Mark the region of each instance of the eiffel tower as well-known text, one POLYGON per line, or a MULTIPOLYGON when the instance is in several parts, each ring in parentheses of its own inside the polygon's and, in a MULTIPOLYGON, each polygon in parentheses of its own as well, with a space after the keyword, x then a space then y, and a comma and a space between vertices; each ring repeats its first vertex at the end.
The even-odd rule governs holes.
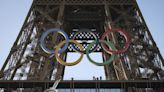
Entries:
POLYGON ((9 54, 0 71, 0 92, 164 92, 164 61, 156 44, 146 24, 138 6, 136 0, 33 0, 33 2, 23 25, 16 40, 13 45, 9 54), (86 54, 90 62, 98 66, 103 66, 105 73, 105 79, 93 77, 93 80, 75 80, 72 76, 72 80, 64 80, 64 73, 67 66, 75 65, 80 62, 82 57, 85 53, 86 54), (73 63, 64 62, 67 60, 67 52, 77 53, 81 53, 80 59, 73 63), (96 62, 89 58, 89 53, 93 53, 96 52, 103 53, 100 57, 104 58, 102 62, 96 62))

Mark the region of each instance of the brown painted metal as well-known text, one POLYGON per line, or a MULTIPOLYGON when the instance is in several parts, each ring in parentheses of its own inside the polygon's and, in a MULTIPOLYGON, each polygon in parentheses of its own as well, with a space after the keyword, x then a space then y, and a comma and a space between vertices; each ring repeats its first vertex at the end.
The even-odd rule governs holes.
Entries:
MULTIPOLYGON (((126 89, 135 85, 135 87, 148 87, 145 85, 150 85, 155 88, 163 87, 163 83, 164 75, 163 64, 164 66, 164 61, 157 46, 156 45, 144 20, 140 10, 135 0, 33 0, 33 3, 31 7, 21 30, 2 68, 0 72, 0 76, 2 80, 0 83, 0 87, 5 88, 9 87, 18 88, 23 85, 25 88, 37 86, 42 87, 47 86, 47 88, 56 80, 60 77, 64 77, 64 71, 65 67, 57 62, 52 66, 50 62, 55 60, 55 58, 49 58, 50 55, 44 52, 40 47, 40 38, 43 32, 45 32, 47 29, 56 27, 63 28, 70 37, 74 33, 72 29, 76 29, 77 25, 83 28, 92 28, 96 29, 96 34, 100 37, 105 30, 104 26, 108 25, 111 28, 119 28, 123 29, 129 33, 131 40, 130 47, 126 52, 119 55, 119 62, 116 62, 109 65, 104 66, 105 72, 106 80, 85 81, 63 81, 59 84, 59 88, 69 88, 71 83, 71 88, 96 88, 97 89, 103 87, 103 88, 114 87, 119 88, 123 86, 124 91, 127 92, 129 91, 138 92, 132 88, 126 89), (153 71, 150 75, 145 69, 145 73, 141 72, 140 68, 146 68, 153 71), (16 79, 22 80, 26 76, 26 81, 13 81, 16 79), (32 53, 31 54, 27 54, 29 46, 32 53), (3 73, 6 71, 11 69, 7 74, 3 73), (145 79, 144 74, 148 75, 145 79), (12 67, 18 67, 12 70, 12 67), (21 70, 21 73, 17 72, 21 70), (14 85, 15 82, 18 85, 14 85), (142 80, 147 79, 149 80, 142 80)), ((53 48, 57 43, 64 39, 59 35, 54 33, 49 35, 46 39, 46 46, 49 48, 53 48)), ((117 40, 120 36, 112 34, 112 40, 117 47, 119 47, 119 43, 124 40, 117 40)), ((61 56, 65 61, 67 57, 67 52, 75 52, 68 49, 66 53, 62 54, 61 56)), ((110 56, 109 54, 105 53, 103 56, 103 60, 106 61, 110 56)), ((102 52, 103 50, 101 48, 96 52, 102 52)), ((144 92, 144 89, 139 91, 144 92)))
MULTIPOLYGON (((163 88, 164 86, 161 85, 164 85, 164 81, 147 80, 136 80, 120 81, 115 80, 117 81, 112 80, 114 81, 104 80, 98 80, 100 87, 101 88, 124 88, 124 86, 130 87, 143 88, 163 88)), ((54 82, 55 81, 40 81, 32 80, 34 81, 26 80, 22 81, 18 80, 10 81, 5 80, 1 80, 0 83, 1 83, 0 86, 2 88, 10 87, 13 88, 27 88, 40 87, 44 88, 47 85, 52 86, 54 82)), ((96 85, 97 81, 93 80, 65 80, 60 82, 57 88, 59 89, 61 88, 63 89, 68 88, 69 90, 70 86, 70 83, 74 82, 73 83, 75 88, 96 88, 96 85)))

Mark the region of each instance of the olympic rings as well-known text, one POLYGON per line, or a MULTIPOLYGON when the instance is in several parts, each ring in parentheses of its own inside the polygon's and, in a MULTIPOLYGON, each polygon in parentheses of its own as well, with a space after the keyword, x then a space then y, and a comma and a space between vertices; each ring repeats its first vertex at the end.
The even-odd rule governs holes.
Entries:
MULTIPOLYGON (((95 39, 96 40, 98 40, 98 37, 95 35, 97 34, 95 34, 89 30, 87 29, 81 29, 81 30, 76 32, 74 36, 73 35, 72 39, 75 40, 75 38, 79 33, 86 32, 90 33, 95 39)), ((72 45, 73 49, 74 50, 78 52, 80 52, 86 54, 86 50, 84 51, 80 51, 74 46, 76 45, 72 45)), ((89 53, 93 52, 97 49, 98 43, 95 43, 95 45, 93 49, 89 50, 89 53)))
POLYGON ((49 54, 53 54, 54 52, 53 48, 52 50, 47 48, 46 47, 44 41, 44 40, 48 34, 53 32, 57 32, 64 36, 65 40, 66 38, 66 43, 63 48, 60 49, 59 52, 60 53, 64 52, 67 48, 69 43, 68 40, 69 39, 67 34, 62 30, 58 28, 54 28, 50 29, 44 33, 43 34, 41 37, 40 41, 40 45, 43 50, 47 53, 49 54))
POLYGON ((72 66, 78 64, 82 59, 85 53, 90 62, 98 66, 103 66, 109 64, 113 61, 118 58, 116 54, 119 54, 124 52, 128 49, 130 41, 128 34, 124 31, 119 29, 112 29, 105 32, 103 34, 100 40, 98 38, 93 32, 86 30, 76 32, 72 38, 70 39, 69 39, 67 34, 62 30, 57 28, 52 28, 54 29, 49 29, 48 31, 44 32, 42 36, 41 37, 40 41, 40 45, 43 50, 44 51, 49 54, 51 54, 50 59, 53 55, 54 56, 56 57, 56 61, 63 65, 68 66, 72 66), (70 42, 76 44, 80 49, 80 50, 75 47, 75 45, 72 45, 74 51, 79 52, 81 55, 79 59, 75 61, 70 63, 65 61, 60 58, 60 54, 62 54, 67 48, 70 42), (49 33, 51 33, 52 32, 57 32, 64 36, 65 40, 61 42, 57 45, 55 46, 55 50, 50 49, 46 48, 44 41, 44 40, 49 33), (116 32, 120 33, 124 37, 126 41, 123 48, 117 50, 114 45, 113 45, 111 41, 106 41, 104 40, 107 34, 111 32, 116 32), (100 63, 97 62, 92 60, 89 55, 90 53, 95 51, 96 50, 99 43, 100 43, 102 48, 106 53, 110 54, 110 58, 107 61, 100 63), (79 33, 81 33, 82 32, 88 32, 96 39, 93 42, 88 45, 85 51, 83 50, 83 46, 75 40, 74 40, 79 33), (92 48, 95 44, 95 46, 92 50, 92 48))
MULTIPOLYGON (((84 53, 81 53, 81 55, 79 59, 74 62, 70 63, 68 63, 62 60, 58 55, 58 51, 59 49, 66 41, 65 40, 63 41, 56 47, 55 54, 57 61, 61 64, 67 66, 72 66, 77 64, 82 60, 84 53)), ((80 51, 84 50, 83 49, 82 45, 75 40, 69 40, 69 42, 74 43, 78 46, 80 47, 80 51)))
MULTIPOLYGON (((98 66, 103 66, 111 63, 113 59, 114 59, 116 55, 115 54, 111 54, 111 57, 109 58, 110 59, 102 63, 99 63, 92 60, 89 55, 89 49, 97 42, 95 41, 90 44, 89 45, 87 49, 86 48, 86 53, 87 57, 91 63, 92 63, 98 66)), ((116 49, 112 43, 110 41, 108 42, 104 40, 99 40, 99 42, 104 43, 113 50, 117 50, 116 49)))
POLYGON ((127 32, 124 31, 119 29, 113 29, 109 30, 103 33, 102 38, 101 36, 102 41, 108 33, 113 32, 118 32, 122 35, 123 35, 126 40, 126 43, 125 43, 123 48, 118 50, 112 50, 109 48, 108 50, 108 47, 103 44, 101 44, 102 48, 108 53, 120 54, 121 53, 125 52, 129 47, 130 40, 127 32))

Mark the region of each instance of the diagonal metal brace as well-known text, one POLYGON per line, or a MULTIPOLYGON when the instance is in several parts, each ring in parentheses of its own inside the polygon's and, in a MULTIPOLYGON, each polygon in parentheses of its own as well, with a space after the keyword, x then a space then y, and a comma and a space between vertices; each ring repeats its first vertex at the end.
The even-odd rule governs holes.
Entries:
POLYGON ((35 10, 45 17, 45 18, 54 24, 56 24, 56 21, 45 12, 37 8, 35 8, 35 10))

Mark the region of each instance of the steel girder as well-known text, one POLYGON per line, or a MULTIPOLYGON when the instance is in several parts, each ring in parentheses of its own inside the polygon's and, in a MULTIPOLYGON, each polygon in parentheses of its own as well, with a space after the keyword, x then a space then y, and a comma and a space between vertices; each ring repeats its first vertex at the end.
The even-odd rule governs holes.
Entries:
MULTIPOLYGON (((49 55, 43 52, 39 45, 39 40, 43 32, 50 28, 56 27, 60 27, 65 29, 69 36, 73 35, 74 33, 73 29, 77 29, 77 24, 82 27, 91 28, 89 27, 94 27, 98 36, 102 34, 105 31, 104 26, 108 26, 111 28, 121 28, 125 30, 129 33, 131 40, 130 47, 125 53, 119 54, 118 62, 114 62, 110 65, 106 65, 104 69, 105 69, 106 80, 139 80, 145 79, 152 80, 162 80, 164 77, 164 73, 163 68, 164 62, 163 58, 152 37, 135 0, 63 0, 35 0, 32 6, 20 32, 12 48, 10 53, 5 62, 1 70, 0 74, 0 78, 4 80, 13 80, 17 79, 22 81, 24 77, 28 80, 55 80, 64 75, 64 66, 57 63, 53 66, 49 63, 56 59, 54 58, 49 59, 49 55), (78 8, 80 13, 72 14, 73 11, 77 10, 78 8), (88 10, 92 10, 92 12, 88 12, 88 10), (29 51, 32 53, 27 53, 29 51), (154 71, 150 72, 147 71, 154 71)), ((57 34, 50 34, 46 39, 47 47, 52 48, 57 43, 50 43, 53 42, 58 42, 63 39, 57 34)), ((117 34, 112 36, 112 40, 115 45, 119 47, 120 42, 125 40, 119 35, 117 34)), ((103 56, 104 61, 108 59, 111 55, 105 54, 103 56)), ((64 59, 66 59, 67 54, 60 56, 64 59)), ((102 52, 101 46, 97 52, 102 52)), ((67 52, 75 52, 69 49, 68 48, 67 52)), ((0 82, 4 83, 8 81, 0 81, 0 82)), ((148 82, 142 81, 146 84, 148 82)), ((133 82, 137 84, 137 81, 133 82)), ((78 40, 83 40, 82 38, 78 40)), ((93 38, 89 38, 90 40, 93 38)), ((9 83, 13 81, 9 81, 9 83)), ((157 81, 157 83, 161 81, 157 81)))

